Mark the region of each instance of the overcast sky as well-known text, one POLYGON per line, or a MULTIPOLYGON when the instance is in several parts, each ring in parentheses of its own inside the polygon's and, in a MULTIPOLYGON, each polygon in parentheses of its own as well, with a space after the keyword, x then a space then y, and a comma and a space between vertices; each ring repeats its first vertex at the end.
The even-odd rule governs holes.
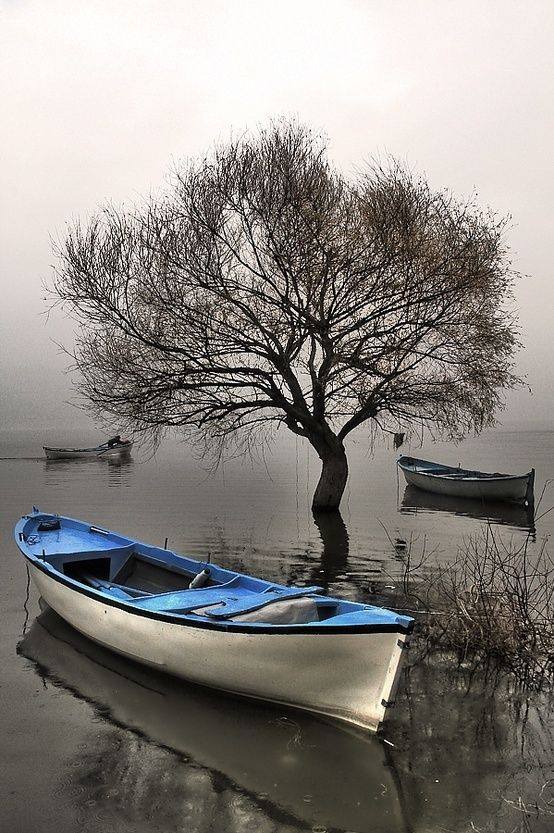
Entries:
POLYGON ((1 28, 2 127, 1 236, 1 416, 3 425, 55 426, 83 423, 83 416, 64 403, 70 396, 70 380, 61 372, 67 363, 52 340, 70 341, 71 325, 57 314, 46 321, 41 283, 48 279, 53 259, 49 235, 63 235, 66 221, 86 217, 104 202, 128 203, 162 184, 173 160, 203 152, 214 140, 277 115, 294 115, 329 136, 331 157, 347 172, 372 154, 392 153, 427 175, 435 187, 447 186, 462 197, 476 188, 482 203, 514 217, 510 237, 516 269, 525 274, 517 289, 523 340, 526 345, 517 362, 534 391, 532 398, 524 390, 510 397, 504 423, 534 422, 548 428, 554 427, 554 291, 551 280, 553 223, 554 1, 384 0, 278 0, 191 1, 3 0, 1 28))

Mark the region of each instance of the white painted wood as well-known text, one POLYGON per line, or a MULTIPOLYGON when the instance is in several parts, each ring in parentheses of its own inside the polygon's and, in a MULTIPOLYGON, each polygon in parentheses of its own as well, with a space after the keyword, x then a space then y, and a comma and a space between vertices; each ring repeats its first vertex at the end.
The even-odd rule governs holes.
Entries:
POLYGON ((382 701, 391 699, 398 680, 403 651, 398 644, 399 636, 404 643, 408 637, 397 633, 341 634, 243 634, 192 627, 138 615, 104 603, 69 588, 30 564, 31 575, 42 597, 56 612, 83 634, 123 655, 196 683, 251 697, 285 704, 325 715, 375 731, 384 717, 386 708, 382 701))
POLYGON ((432 493, 466 498, 523 502, 526 496, 528 480, 528 476, 482 479, 476 478, 450 478, 440 474, 429 474, 413 471, 402 467, 406 482, 421 489, 432 493))

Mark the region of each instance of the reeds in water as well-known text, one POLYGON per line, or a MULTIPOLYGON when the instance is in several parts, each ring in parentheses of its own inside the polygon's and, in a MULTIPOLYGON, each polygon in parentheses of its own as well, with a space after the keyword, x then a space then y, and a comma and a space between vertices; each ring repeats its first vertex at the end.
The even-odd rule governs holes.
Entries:
POLYGON ((421 569, 429 555, 424 552, 415 563, 410 549, 406 558, 403 579, 403 592, 406 600, 412 607, 415 600, 419 616, 419 633, 430 649, 454 650, 462 660, 471 659, 495 660, 514 673, 519 681, 534 688, 541 688, 545 682, 554 680, 554 562, 547 549, 546 542, 531 546, 530 536, 521 543, 512 541, 508 543, 496 536, 489 525, 482 533, 468 539, 459 549, 453 563, 429 570, 421 578, 421 569))

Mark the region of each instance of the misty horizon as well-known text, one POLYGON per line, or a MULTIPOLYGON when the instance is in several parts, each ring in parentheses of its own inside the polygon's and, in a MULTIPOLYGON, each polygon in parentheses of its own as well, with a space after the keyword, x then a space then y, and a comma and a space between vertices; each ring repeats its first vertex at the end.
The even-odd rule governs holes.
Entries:
POLYGON ((516 370, 534 390, 531 396, 524 387, 508 394, 506 410, 498 415, 501 426, 553 428, 554 384, 550 331, 554 294, 549 279, 549 205, 552 188, 549 140, 553 123, 552 33, 554 10, 551 4, 445 4, 333 3, 323 13, 317 4, 242 4, 231 12, 222 2, 210 3, 213 14, 207 16, 204 4, 121 4, 115 9, 100 1, 80 8, 61 0, 45 8, 34 2, 4 5, 3 75, 6 82, 1 261, 4 296, 1 317, 1 413, 3 427, 94 427, 91 418, 67 404, 75 378, 65 372, 69 362, 54 342, 71 346, 72 324, 59 310, 46 315, 43 284, 49 281, 54 261, 50 238, 63 239, 65 223, 87 218, 106 202, 130 205, 162 186, 175 160, 199 156, 230 135, 288 113, 330 137, 330 159, 347 174, 373 155, 393 154, 427 177, 434 188, 448 187, 461 199, 477 190, 481 206, 514 217, 507 239, 512 249, 513 267, 523 275, 515 286, 523 349, 518 353, 516 370))

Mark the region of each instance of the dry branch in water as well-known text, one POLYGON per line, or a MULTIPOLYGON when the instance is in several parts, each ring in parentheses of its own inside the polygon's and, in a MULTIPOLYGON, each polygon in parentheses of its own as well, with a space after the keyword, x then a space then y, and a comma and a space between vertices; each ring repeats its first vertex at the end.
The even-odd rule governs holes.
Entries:
POLYGON ((427 571, 423 580, 414 574, 412 558, 407 560, 403 588, 406 598, 415 598, 422 613, 421 634, 431 647, 455 651, 461 659, 492 659, 499 662, 513 673, 520 682, 532 688, 540 688, 545 681, 554 679, 554 562, 544 543, 538 551, 529 548, 530 538, 518 545, 505 545, 488 526, 482 535, 472 537, 459 551, 454 564, 427 571))
POLYGON ((395 433, 423 425, 454 439, 492 424, 502 389, 516 384, 512 360, 517 344, 511 304, 513 274, 503 236, 506 220, 478 208, 474 200, 462 203, 446 191, 437 191, 396 162, 366 168, 354 179, 345 178, 327 160, 325 143, 299 124, 284 122, 216 148, 209 156, 178 168, 167 194, 132 212, 108 208, 83 227, 77 222, 58 249, 59 261, 53 284, 54 297, 72 312, 81 326, 74 354, 81 395, 100 415, 114 415, 122 428, 156 437, 169 426, 202 441, 216 453, 231 439, 244 449, 265 441, 279 425, 309 440, 322 462, 322 475, 314 497, 314 509, 336 509, 349 476, 344 441, 351 432, 367 422, 395 433))

